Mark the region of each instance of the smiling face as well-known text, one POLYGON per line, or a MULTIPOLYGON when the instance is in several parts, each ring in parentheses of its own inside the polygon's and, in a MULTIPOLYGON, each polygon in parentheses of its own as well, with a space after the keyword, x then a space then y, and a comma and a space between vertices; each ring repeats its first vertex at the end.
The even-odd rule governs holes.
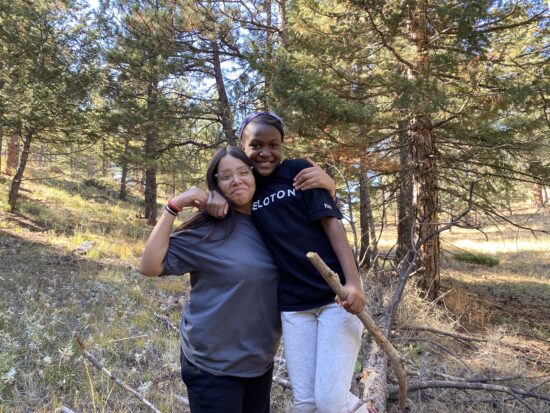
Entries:
POLYGON ((271 125, 257 122, 250 122, 244 129, 242 133, 242 142, 244 151, 253 164, 257 172, 262 176, 268 176, 272 174, 281 161, 282 153, 282 138, 281 134, 277 128, 271 125))
POLYGON ((231 202, 236 210, 243 213, 250 214, 252 199, 256 188, 254 176, 249 166, 241 160, 230 155, 225 155, 219 162, 216 170, 217 182, 218 187, 231 202))

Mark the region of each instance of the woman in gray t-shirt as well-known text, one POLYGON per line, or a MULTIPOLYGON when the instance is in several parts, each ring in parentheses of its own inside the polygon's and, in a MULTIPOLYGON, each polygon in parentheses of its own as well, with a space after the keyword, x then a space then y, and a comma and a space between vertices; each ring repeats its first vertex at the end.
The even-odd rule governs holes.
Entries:
POLYGON ((256 188, 251 163, 240 149, 230 147, 220 149, 214 156, 207 170, 207 183, 210 191, 217 190, 224 194, 232 209, 225 219, 218 220, 201 211, 188 218, 178 230, 171 234, 173 223, 179 211, 185 207, 197 207, 203 211, 209 193, 193 187, 169 201, 146 244, 141 263, 141 272, 148 276, 191 274, 190 300, 186 305, 180 321, 182 377, 187 386, 191 412, 196 413, 268 413, 273 361, 280 337, 280 321, 277 303, 278 272, 269 253, 250 218, 252 198, 256 188))

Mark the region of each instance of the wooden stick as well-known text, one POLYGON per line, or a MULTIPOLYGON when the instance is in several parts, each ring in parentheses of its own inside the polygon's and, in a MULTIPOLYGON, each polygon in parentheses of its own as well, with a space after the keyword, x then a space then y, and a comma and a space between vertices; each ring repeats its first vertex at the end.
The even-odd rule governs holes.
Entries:
POLYGON ((95 368, 101 371, 105 374, 115 383, 133 395, 137 398, 154 412, 157 413, 161 413, 158 409, 141 394, 129 386, 113 374, 108 370, 90 353, 85 349, 85 346, 78 334, 75 334, 75 339, 79 345, 80 349, 85 357, 95 368))
MULTIPOLYGON (((400 409, 404 411, 406 402, 407 388, 407 372, 403 363, 401 356, 385 336, 372 317, 371 317, 366 308, 364 308, 361 313, 357 315, 367 330, 373 337, 376 342, 388 357, 392 366, 397 374, 399 387, 399 401, 400 409)), ((321 274, 327 283, 341 300, 345 300, 347 293, 341 283, 337 274, 329 268, 319 256, 319 255, 313 252, 308 252, 307 257, 321 274)))

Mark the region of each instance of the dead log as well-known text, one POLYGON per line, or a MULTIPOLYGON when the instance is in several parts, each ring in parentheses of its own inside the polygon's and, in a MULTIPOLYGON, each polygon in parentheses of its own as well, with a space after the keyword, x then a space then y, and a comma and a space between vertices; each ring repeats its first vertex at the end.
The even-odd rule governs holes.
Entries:
MULTIPOLYGON (((399 386, 399 401, 400 409, 404 411, 406 402, 407 386, 407 373, 404 364, 400 355, 386 337, 387 332, 382 331, 368 312, 366 307, 358 316, 365 327, 373 337, 378 348, 373 348, 367 364, 369 367, 369 375, 365 383, 365 392, 378 408, 380 410, 379 406, 385 406, 385 402, 388 394, 386 376, 387 378, 387 361, 389 360, 397 375, 399 386)), ((308 252, 307 257, 321 274, 327 283, 342 300, 345 300, 347 294, 340 282, 337 274, 329 268, 319 256, 313 252, 308 252)))

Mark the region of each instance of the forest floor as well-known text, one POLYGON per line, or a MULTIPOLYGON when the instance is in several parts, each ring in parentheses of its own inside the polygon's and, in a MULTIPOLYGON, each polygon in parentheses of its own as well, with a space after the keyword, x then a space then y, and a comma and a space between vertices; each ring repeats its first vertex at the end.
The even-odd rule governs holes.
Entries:
MULTIPOLYGON (((136 270, 144 242, 150 230, 140 216, 140 200, 116 201, 116 190, 111 183, 100 180, 82 180, 68 176, 25 182, 20 203, 20 213, 7 213, 6 199, 10 180, 0 175, 0 412, 51 412, 64 405, 77 412, 146 412, 147 408, 87 362, 73 337, 78 333, 88 349, 105 367, 142 394, 164 413, 188 411, 183 400, 186 392, 179 376, 179 336, 158 315, 165 315, 177 326, 183 302, 188 296, 188 282, 183 276, 149 280, 136 270)), ((412 380, 434 378, 454 381, 475 380, 550 395, 550 236, 491 224, 483 226, 488 240, 481 233, 456 229, 444 235, 442 245, 445 250, 442 275, 443 297, 436 303, 425 303, 418 299, 411 286, 401 308, 393 339, 406 360, 412 380), (491 267, 457 260, 459 252, 487 253, 501 262, 491 267), (424 327, 475 337, 477 341, 458 340, 421 329, 424 327)), ((550 403, 530 398, 520 399, 517 394, 468 390, 438 389, 409 392, 409 412, 550 412, 550 403)), ((534 215, 527 209, 512 217, 540 229, 550 230, 550 214, 546 210, 534 215)), ((273 412, 285 412, 291 394, 274 383, 273 412)), ((33 170, 32 179, 50 175, 49 171, 33 170)), ((381 243, 382 249, 392 238, 390 233, 381 243)))

